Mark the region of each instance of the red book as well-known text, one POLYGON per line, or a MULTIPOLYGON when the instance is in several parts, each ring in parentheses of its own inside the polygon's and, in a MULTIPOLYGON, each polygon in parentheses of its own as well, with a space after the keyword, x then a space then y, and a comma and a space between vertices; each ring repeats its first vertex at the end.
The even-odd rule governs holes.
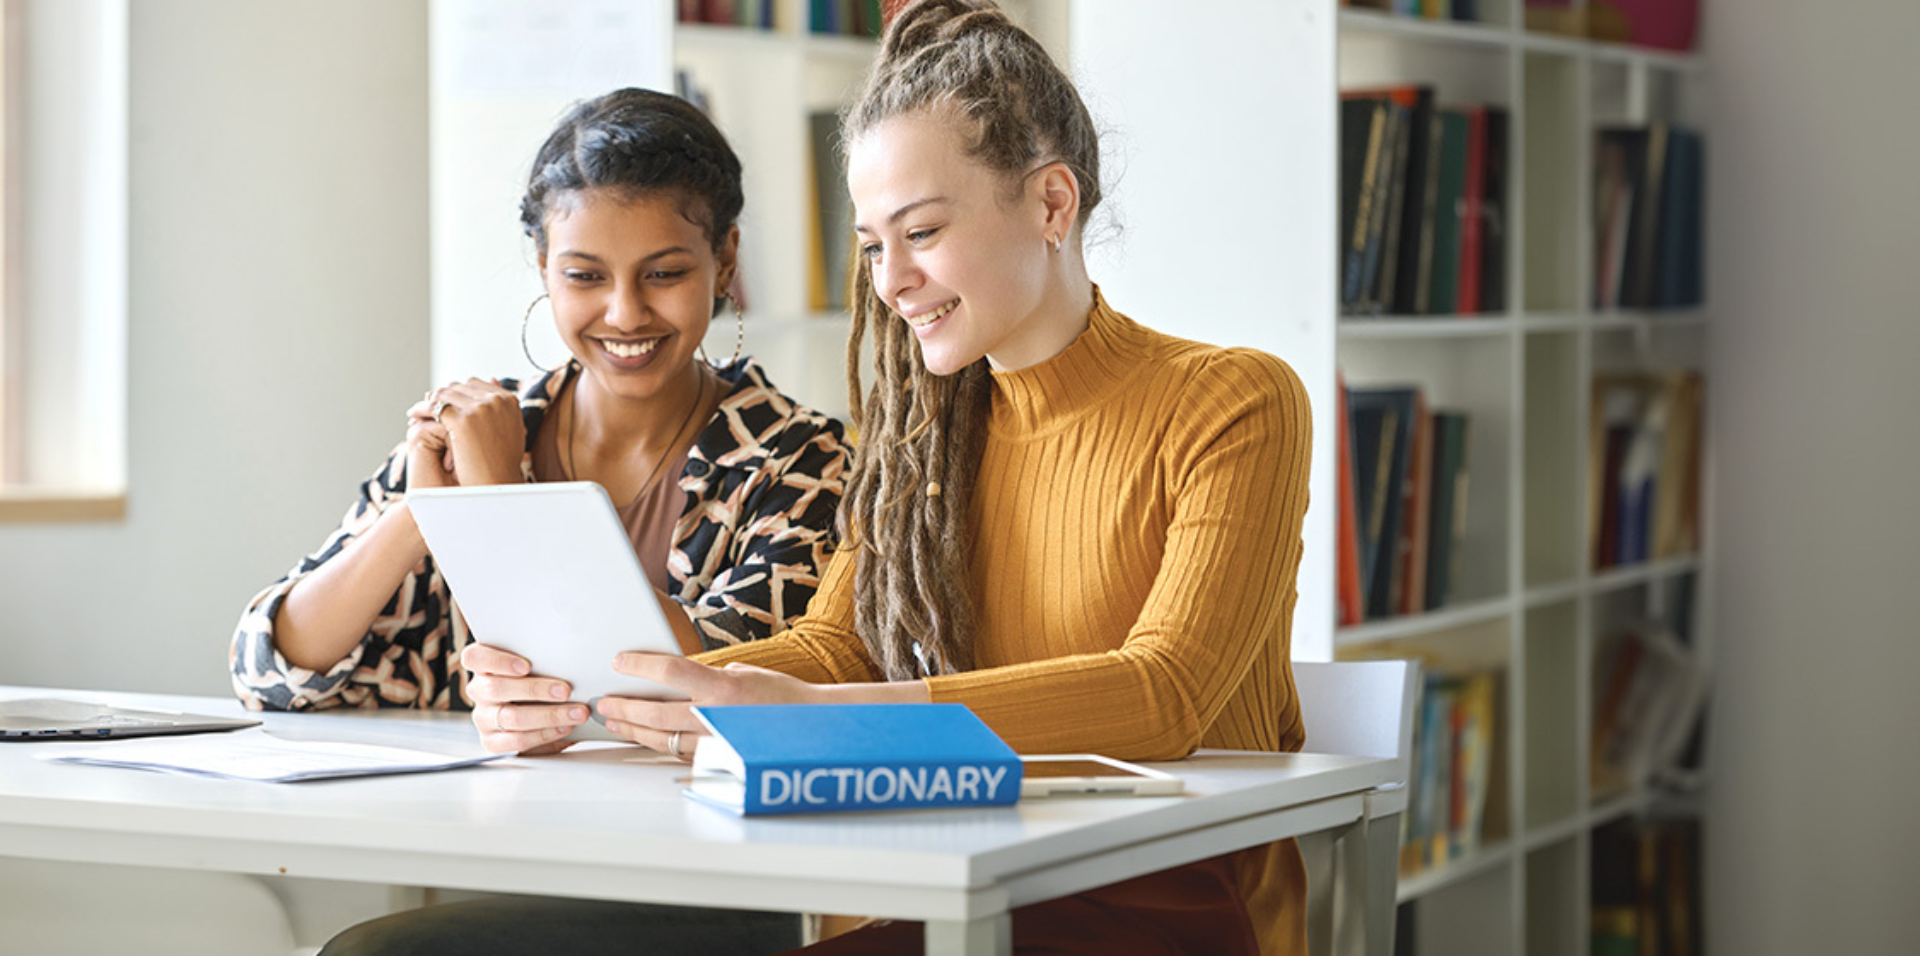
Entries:
POLYGON ((1483 105, 1462 108, 1468 119, 1467 151, 1460 221, 1459 277, 1456 288, 1456 312, 1462 316, 1480 312, 1480 287, 1482 248, 1482 209, 1486 172, 1486 110, 1483 105))
POLYGON ((1360 580, 1359 531, 1357 524, 1355 474, 1346 389, 1343 377, 1337 373, 1337 478, 1338 482, 1336 538, 1338 621, 1343 626, 1363 623, 1365 603, 1360 580))

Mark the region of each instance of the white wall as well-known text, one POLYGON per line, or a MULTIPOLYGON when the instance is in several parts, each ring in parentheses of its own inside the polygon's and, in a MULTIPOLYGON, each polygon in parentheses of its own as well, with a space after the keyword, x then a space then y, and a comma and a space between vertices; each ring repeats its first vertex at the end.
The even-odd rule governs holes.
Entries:
MULTIPOLYGON (((626 86, 672 91, 671 30, 673 9, 662 0, 432 0, 431 7, 432 279, 432 378, 437 382, 476 377, 528 377, 536 374, 524 356, 518 332, 526 305, 542 292, 531 244, 522 234, 518 218, 532 160, 559 117, 578 100, 626 86)), ((543 304, 530 317, 527 349, 544 366, 558 365, 568 354, 554 329, 551 310, 543 304)))
MULTIPOLYGON (((0 683, 226 694, 225 646, 244 601, 323 539, 366 476, 403 433, 403 410, 427 385, 427 17, 425 3, 382 0, 142 0, 129 6, 128 517, 121 523, 0 527, 0 683)), ((86 282, 88 262, 47 265, 86 282)))
POLYGON ((1337 178, 1330 144, 1336 139, 1335 101, 1283 95, 1291 87, 1333 89, 1335 41, 1331 4, 1320 0, 1218 0, 1202 5, 1143 0, 1091 0, 1074 5, 1070 27, 1073 73, 1102 134, 1102 177, 1109 190, 1093 221, 1088 267, 1110 305, 1152 328, 1212 344, 1255 347, 1289 361, 1312 396, 1316 451, 1309 479, 1310 503, 1292 634, 1292 656, 1307 660, 1331 660, 1334 617, 1333 549, 1334 467, 1334 319, 1326 304, 1336 301, 1334 231, 1337 178), (1194 42, 1204 37, 1207 55, 1168 58, 1166 45, 1194 42), (1102 215, 1112 216, 1119 229, 1102 236, 1102 215), (1297 228, 1316 221, 1326 229, 1297 228))
POLYGON ((1920 82, 1920 8, 1912 4, 1848 4, 1845 12, 1795 0, 1709 0, 1703 32, 1710 71, 1708 279, 1713 322, 1709 401, 1716 470, 1712 488, 1718 567, 1718 696, 1713 714, 1707 856, 1708 946, 1713 952, 1749 954, 1911 952, 1915 851, 1920 849, 1919 793, 1920 625, 1914 610, 1920 519, 1913 486, 1920 464, 1913 364, 1920 351, 1913 259, 1920 242, 1920 193, 1913 172, 1920 136, 1899 98, 1920 82))

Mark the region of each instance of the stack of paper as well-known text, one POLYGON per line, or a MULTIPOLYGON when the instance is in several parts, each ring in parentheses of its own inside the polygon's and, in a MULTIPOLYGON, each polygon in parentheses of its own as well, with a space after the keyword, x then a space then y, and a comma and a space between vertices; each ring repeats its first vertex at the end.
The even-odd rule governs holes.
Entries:
POLYGON ((452 757, 420 750, 347 742, 281 739, 256 730, 232 734, 190 736, 87 743, 39 755, 42 760, 149 770, 189 775, 271 782, 291 782, 316 779, 445 770, 499 759, 507 754, 452 757))

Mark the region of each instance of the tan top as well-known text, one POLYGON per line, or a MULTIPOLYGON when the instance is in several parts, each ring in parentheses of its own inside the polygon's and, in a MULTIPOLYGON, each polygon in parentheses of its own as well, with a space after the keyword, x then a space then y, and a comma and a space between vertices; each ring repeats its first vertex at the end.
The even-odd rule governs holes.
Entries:
MULTIPOLYGON (((656 590, 671 593, 673 585, 667 569, 676 527, 686 508, 686 495, 676 479, 685 471, 694 442, 700 431, 699 424, 711 419, 725 395, 725 388, 709 382, 701 396, 701 407, 693 409, 679 441, 670 452, 671 458, 658 469, 652 484, 626 503, 615 507, 647 579, 656 590)), ((567 439, 567 429, 576 410, 571 397, 565 398, 567 407, 546 419, 547 425, 534 445, 532 465, 536 480, 543 482, 576 480, 569 474, 561 448, 567 439)))
MULTIPOLYGON (((1107 307, 1097 292, 1089 328, 1065 352, 1033 368, 995 374, 989 435, 970 506, 977 670, 927 679, 933 700, 965 703, 1021 753, 1095 752, 1133 760, 1177 760, 1202 747, 1296 752, 1305 738, 1288 659, 1311 443, 1309 405, 1303 386, 1285 362, 1256 350, 1215 348, 1152 332, 1107 307)), ((704 654, 710 664, 744 660, 817 682, 870 681, 879 675, 853 626, 855 549, 837 550, 809 612, 779 637, 704 654)), ((1289 841, 1240 852, 1235 862, 1243 898, 1265 953, 1303 953, 1305 875, 1296 849, 1289 841)))

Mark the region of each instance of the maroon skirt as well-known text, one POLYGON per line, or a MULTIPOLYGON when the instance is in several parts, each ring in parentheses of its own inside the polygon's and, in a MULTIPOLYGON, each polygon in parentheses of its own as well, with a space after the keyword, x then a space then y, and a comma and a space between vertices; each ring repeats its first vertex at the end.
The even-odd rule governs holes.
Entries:
MULTIPOLYGON (((1115 954, 1119 956, 1259 956, 1259 946, 1234 874, 1233 858, 1229 854, 1082 893, 1016 909, 1011 913, 1013 950, 1017 956, 1053 956, 1057 954, 1115 954)), ((924 929, 920 922, 891 921, 876 924, 791 952, 811 956, 895 956, 924 953, 924 929)))

